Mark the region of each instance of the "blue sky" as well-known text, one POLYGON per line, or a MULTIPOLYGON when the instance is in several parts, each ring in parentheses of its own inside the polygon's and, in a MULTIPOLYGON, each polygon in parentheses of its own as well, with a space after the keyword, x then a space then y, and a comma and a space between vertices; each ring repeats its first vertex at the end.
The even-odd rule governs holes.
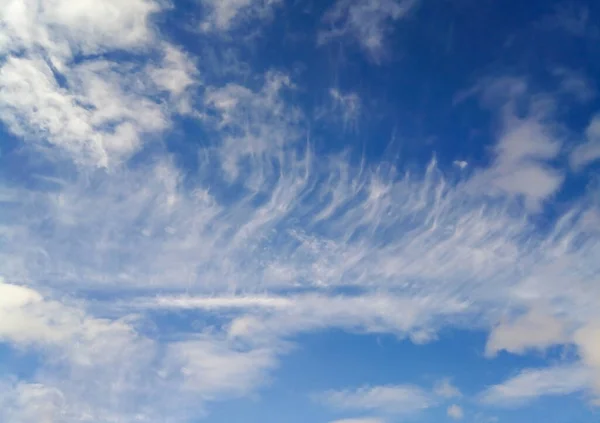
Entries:
POLYGON ((596 422, 600 416, 600 96, 600 5, 592 1, 392 0, 127 0, 7 0, 0 2, 0 421, 11 423, 135 422, 386 423, 415 422, 596 422))

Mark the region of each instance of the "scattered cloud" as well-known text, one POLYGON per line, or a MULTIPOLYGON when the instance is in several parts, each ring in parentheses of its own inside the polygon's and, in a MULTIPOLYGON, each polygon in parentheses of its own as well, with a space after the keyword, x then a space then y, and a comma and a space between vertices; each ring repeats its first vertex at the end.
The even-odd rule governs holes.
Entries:
POLYGON ((418 387, 410 385, 391 385, 387 386, 364 387, 355 390, 335 391, 330 391, 323 394, 323 401, 330 406, 339 410, 352 411, 375 411, 390 414, 400 414, 416 412, 431 407, 434 402, 428 393, 418 387))
POLYGON ((588 165, 600 159, 600 115, 597 114, 593 117, 588 126, 585 133, 585 141, 573 150, 570 157, 571 164, 573 168, 579 170, 588 165))
POLYGON ((452 405, 447 408, 447 415, 453 419, 456 420, 461 420, 464 416, 463 408, 455 404, 452 405))
POLYGON ((466 168, 468 166, 468 162, 466 161, 461 161, 457 160, 453 162, 454 165, 462 170, 466 168))
POLYGON ((523 404, 543 396, 567 395, 583 391, 588 387, 591 379, 588 368, 578 365, 564 365, 560 366, 538 369, 530 369, 524 370, 514 377, 498 385, 494 385, 483 392, 481 398, 484 403, 499 406, 514 406, 523 404))
POLYGON ((579 101, 583 103, 586 103, 592 100, 596 97, 596 87, 590 79, 580 72, 570 69, 562 67, 553 69, 552 73, 560 79, 559 88, 560 93, 572 96, 579 101))
POLYGON ((204 17, 200 26, 201 30, 206 32, 213 31, 226 31, 231 29, 243 20, 262 18, 263 19, 270 16, 274 7, 282 1, 280 0, 198 0, 203 7, 204 13, 204 17))
POLYGON ((333 111, 340 114, 345 128, 349 126, 356 126, 356 122, 361 112, 361 101, 359 95, 353 92, 347 93, 342 93, 339 89, 332 88, 329 92, 334 104, 333 111))
POLYGON ((454 386, 450 380, 446 378, 439 381, 435 384, 434 389, 434 393, 438 396, 445 398, 455 398, 463 396, 461 392, 456 386, 454 386))
POLYGON ((600 325, 594 323, 590 323, 577 331, 574 336, 574 341, 578 347, 582 362, 586 364, 590 369, 594 387, 597 398, 600 398, 600 325))
POLYGON ((547 15, 538 22, 538 26, 543 29, 558 30, 563 31, 568 34, 575 37, 582 38, 595 39, 600 35, 600 31, 598 27, 594 25, 590 19, 591 15, 590 11, 588 7, 574 2, 564 2, 555 7, 553 13, 547 15))
POLYGON ((199 337, 199 339, 189 339, 169 345, 168 360, 170 364, 181 371, 184 383, 184 388, 197 397, 207 400, 218 398, 222 399, 234 396, 242 396, 249 393, 268 379, 268 371, 273 370, 277 365, 274 347, 250 349, 237 347, 228 343, 227 340, 220 341, 211 337, 199 337))
POLYGON ((518 318, 513 322, 507 322, 501 323, 491 331, 486 347, 486 356, 494 356, 498 352, 504 350, 511 353, 522 354, 527 350, 533 348, 543 350, 551 346, 564 343, 568 341, 566 330, 562 321, 537 309, 532 309, 526 314, 518 318))
POLYGON ((345 0, 338 0, 331 9, 327 11, 323 18, 323 25, 327 28, 318 33, 318 44, 326 44, 334 40, 348 38, 359 44, 366 54, 374 60, 379 61, 385 53, 385 41, 393 29, 395 22, 402 19, 418 4, 418 0, 379 0, 371 1, 361 0, 357 1, 345 0))
POLYGON ((474 182, 481 187, 492 188, 503 194, 521 196, 530 211, 539 211, 543 203, 558 191, 564 180, 564 173, 550 164, 560 155, 563 144, 562 128, 553 116, 557 101, 551 94, 533 94, 524 79, 509 77, 483 79, 471 89, 458 95, 455 100, 458 104, 474 94, 479 94, 483 105, 498 113, 499 129, 494 150, 494 161, 490 167, 478 175, 474 182))
POLYGON ((97 2, 87 0, 80 2, 74 8, 69 1, 44 2, 12 1, 0 14, 3 35, 0 39, 0 53, 6 56, 0 68, 0 118, 12 133, 39 146, 54 145, 74 159, 78 164, 106 167, 129 157, 153 134, 158 134, 169 126, 170 116, 178 111, 176 105, 162 104, 160 92, 179 105, 184 92, 191 87, 196 76, 195 68, 176 47, 163 42, 154 43, 156 36, 150 18, 161 9, 157 1, 135 0, 124 6, 113 0, 97 2), (116 62, 105 59, 102 55, 125 51, 131 54, 130 60, 116 62), (156 62, 138 64, 139 53, 149 51, 162 58, 156 62), (172 82, 172 77, 177 77, 177 85, 172 82))

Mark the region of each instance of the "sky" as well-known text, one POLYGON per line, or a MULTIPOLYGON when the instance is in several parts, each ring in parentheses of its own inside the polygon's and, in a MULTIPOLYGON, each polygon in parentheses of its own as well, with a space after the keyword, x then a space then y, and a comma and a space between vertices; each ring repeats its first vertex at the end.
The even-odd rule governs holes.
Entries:
POLYGON ((600 417, 600 2, 571 0, 0 0, 0 421, 8 423, 220 423, 430 423, 449 422, 490 423, 592 423, 600 417))

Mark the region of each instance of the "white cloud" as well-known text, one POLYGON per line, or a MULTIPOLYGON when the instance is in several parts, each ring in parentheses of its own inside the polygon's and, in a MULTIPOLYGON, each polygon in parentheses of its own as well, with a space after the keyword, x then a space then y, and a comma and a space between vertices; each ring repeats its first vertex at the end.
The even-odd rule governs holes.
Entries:
POLYGON ((464 416, 463 408, 455 404, 452 405, 447 408, 447 415, 453 419, 456 420, 461 420, 464 416))
POLYGON ((403 298, 388 294, 352 296, 313 295, 280 297, 178 297, 174 298, 159 297, 152 301, 141 301, 142 307, 178 309, 199 309, 216 312, 237 309, 240 314, 235 314, 228 331, 232 337, 252 342, 258 340, 264 341, 290 337, 302 332, 307 332, 328 327, 338 327, 351 331, 381 333, 393 333, 400 337, 410 336, 414 340, 426 341, 431 335, 428 331, 428 320, 433 310, 450 315, 463 312, 463 304, 437 303, 431 298, 403 298))
MULTIPOLYGON (((156 417, 157 409, 151 412, 149 408, 156 395, 164 386, 147 373, 157 353, 154 342, 138 334, 133 326, 125 320, 113 320, 97 318, 90 315, 83 308, 48 298, 28 288, 2 283, 0 287, 0 296, 11 299, 0 307, 0 339, 20 348, 28 348, 37 353, 41 363, 41 367, 30 369, 34 375, 31 381, 6 382, 0 402, 4 401, 6 406, 0 412, 3 421, 28 421, 33 420, 75 422, 91 418, 107 421, 117 421, 115 415, 124 418, 145 414, 140 410, 132 414, 132 402, 148 410, 148 416, 156 417), (147 388, 146 382, 154 383, 158 391, 147 388)), ((159 410, 167 405, 157 400, 156 405, 159 410)))
POLYGON ((597 397, 600 397, 600 325, 596 324, 592 322, 577 331, 574 336, 574 341, 578 347, 582 362, 589 366, 594 387, 597 397))
POLYGON ((486 355, 493 356, 498 352, 504 350, 508 352, 520 354, 529 349, 538 349, 543 350, 553 345, 562 344, 568 341, 567 333, 563 322, 551 315, 549 315, 538 309, 532 309, 526 314, 518 318, 512 322, 503 322, 493 328, 489 336, 486 346, 486 355))
POLYGON ((435 403, 428 393, 418 387, 411 385, 390 385, 386 386, 363 387, 355 390, 329 391, 323 394, 322 399, 325 403, 332 407, 340 410, 353 411, 374 411, 392 414, 399 414, 410 413, 426 409, 432 406, 435 403))
POLYGON ((457 160, 453 162, 453 164, 462 170, 466 168, 468 166, 468 162, 466 161, 457 160))
POLYGON ((450 380, 446 378, 439 381, 435 384, 434 389, 434 393, 439 396, 443 398, 454 398, 463 396, 458 388, 452 384, 450 380))
POLYGON ((8 126, 11 131, 29 141, 54 144, 70 154, 81 164, 95 164, 105 167, 113 160, 128 156, 140 147, 142 134, 161 131, 167 126, 167 118, 158 104, 136 94, 128 93, 125 87, 126 80, 110 63, 99 61, 78 66, 69 70, 68 78, 73 85, 71 90, 60 87, 47 63, 40 57, 30 59, 10 57, 0 69, 0 117, 8 126))
MULTIPOLYGON (((242 177, 245 184, 255 190, 261 190, 269 181, 264 178, 273 177, 269 164, 272 158, 283 159, 284 149, 296 144, 304 133, 299 125, 302 118, 301 112, 295 107, 283 101, 283 94, 294 88, 289 76, 275 72, 268 72, 264 78, 264 83, 260 90, 254 91, 237 84, 230 84, 220 87, 210 87, 205 96, 205 104, 208 111, 204 119, 208 125, 213 125, 218 132, 221 144, 219 152, 221 157, 219 161, 230 182, 242 177)), ((280 193, 285 196, 301 188, 301 184, 289 193, 280 193)), ((295 160, 284 165, 293 166, 299 163, 295 160)), ((299 180, 294 182, 303 183, 299 180)))
POLYGON ((0 10, 0 19, 3 29, 0 39, 0 53, 26 51, 39 47, 48 52, 51 60, 57 60, 60 65, 66 59, 77 54, 90 55, 117 49, 135 49, 150 45, 154 39, 151 21, 151 16, 161 10, 160 3, 152 0, 132 0, 125 3, 115 0, 81 0, 75 4, 68 0, 11 0, 0 10))
MULTIPOLYGON (((97 354, 97 342, 103 342, 99 339, 106 333, 111 333, 111 341, 116 342, 112 351, 119 351, 119 342, 126 342, 131 333, 128 325, 118 322, 111 322, 100 319, 89 318, 78 308, 68 306, 60 302, 44 299, 41 294, 32 289, 3 282, 0 283, 0 338, 18 344, 28 345, 32 344, 42 347, 49 346, 55 348, 61 348, 64 344, 77 343, 79 347, 69 351, 74 361, 88 361, 90 354, 97 354)), ((106 358, 111 355, 106 352, 95 358, 106 358)))
POLYGON ((349 37, 355 42, 373 59, 377 61, 383 56, 385 49, 385 40, 393 28, 394 23, 403 18, 418 4, 418 0, 338 0, 332 8, 326 12, 323 18, 323 22, 327 29, 322 30, 318 36, 318 44, 324 44, 340 38, 349 37))
POLYGON ((162 296, 154 299, 141 302, 141 306, 150 308, 185 309, 234 309, 239 308, 243 309, 262 308, 287 308, 293 304, 291 299, 283 297, 261 296, 242 296, 220 297, 193 297, 189 296, 171 297, 166 297, 162 296))
POLYGON ((572 151, 570 159, 572 167, 578 170, 600 159, 600 114, 596 114, 591 120, 585 132, 585 142, 577 147, 572 151))
POLYGON ((328 91, 334 103, 333 112, 338 112, 341 116, 345 128, 346 127, 356 125, 356 122, 361 112, 361 100, 357 93, 352 92, 344 93, 334 87, 328 91))
POLYGON ((494 150, 494 160, 491 166, 473 178, 473 183, 481 189, 492 191, 496 190, 503 194, 521 196, 530 211, 539 211, 543 203, 558 191, 564 180, 564 173, 551 165, 550 161, 556 159, 561 151, 563 142, 559 123, 552 117, 557 103, 553 96, 545 94, 534 94, 530 92, 527 82, 519 78, 502 77, 483 80, 472 89, 459 95, 456 101, 460 102, 474 93, 479 93, 483 104, 499 114, 500 128, 494 150))
POLYGON ((205 400, 245 395, 260 385, 265 384, 268 379, 268 371, 272 370, 277 366, 276 351, 272 348, 257 348, 253 349, 241 348, 228 344, 228 340, 220 341, 210 337, 205 339, 201 337, 197 339, 190 339, 169 345, 168 359, 171 365, 181 369, 185 388, 195 396, 205 400))
POLYGON ((484 403, 501 406, 511 406, 520 405, 544 396, 554 396, 567 395, 583 391, 588 387, 591 380, 588 368, 578 365, 564 365, 560 366, 538 369, 528 369, 524 370, 514 377, 500 384, 492 386, 482 393, 481 398, 484 403))
POLYGON ((262 18, 263 19, 270 16, 274 7, 282 0, 198 0, 203 6, 205 11, 205 15, 201 25, 202 31, 225 31, 230 29, 243 20, 262 18))
POLYGON ((571 96, 583 103, 593 100, 596 95, 596 88, 592 81, 584 75, 574 70, 568 68, 560 67, 552 71, 553 74, 560 79, 559 88, 560 92, 571 96))
POLYGON ((277 354, 281 353, 274 344, 252 348, 228 341, 223 333, 199 335, 172 342, 166 341, 160 348, 157 342, 141 335, 129 319, 112 320, 95 318, 82 309, 49 299, 28 288, 2 283, 0 287, 0 340, 23 348, 30 347, 43 358, 42 367, 38 368, 32 382, 5 380, 0 400, 2 421, 47 421, 76 422, 88 419, 107 421, 132 421, 153 422, 167 417, 173 421, 188 421, 189 410, 199 411, 206 401, 245 395, 268 380, 268 372, 277 366, 277 354))
MULTIPOLYGON (((290 99, 295 83, 286 75, 270 71, 262 78, 206 86, 205 96, 194 104, 193 90, 199 83, 199 73, 188 53, 161 40, 150 21, 160 6, 147 1, 80 3, 89 8, 67 8, 67 2, 12 1, 0 14, 3 32, 0 46, 6 57, 0 69, 0 117, 8 129, 28 141, 27 157, 42 160, 48 168, 24 168, 35 182, 21 185, 18 180, 0 180, 0 272, 14 284, 0 283, 0 338, 40 355, 41 366, 30 381, 6 381, 6 420, 41 421, 38 412, 63 421, 159 421, 165 416, 183 422, 182 410, 200 409, 205 401, 247 395, 266 381, 296 334, 334 327, 356 332, 389 333, 418 342, 431 341, 444 326, 493 330, 488 349, 517 352, 562 341, 560 327, 573 329, 583 364, 570 373, 566 370, 530 371, 491 389, 484 398, 493 403, 587 389, 582 374, 598 368, 591 322, 598 320, 600 261, 595 203, 588 197, 570 205, 556 221, 541 230, 529 218, 530 210, 540 207, 561 186, 562 174, 548 165, 563 149, 547 96, 532 100, 526 83, 516 80, 489 85, 482 97, 500 111, 501 128, 491 168, 477 169, 463 183, 447 180, 433 161, 423 173, 406 173, 387 164, 353 166, 345 155, 316 156, 306 143, 307 118, 290 99), (130 164, 126 160, 171 126, 174 113, 198 114, 205 135, 199 148, 197 172, 179 168, 163 150, 130 164), (166 334, 160 326, 152 333, 153 307, 166 315, 207 315, 214 326, 166 334), (513 320, 518 311, 549 303, 548 315, 560 321, 530 317, 513 320), (113 62, 104 52, 135 55, 136 60, 113 62), (524 98, 529 107, 523 117, 512 107, 524 98), (526 211, 511 197, 524 196, 529 207, 526 211), (496 325, 505 314, 512 323, 496 325)), ((343 35, 356 38, 370 54, 379 57, 389 25, 403 18, 414 2, 341 2, 324 19, 334 29, 322 33, 322 41, 343 35)), ((446 380, 429 392, 407 384, 328 392, 327 401, 340 409, 389 413, 416 411, 461 393, 446 380)), ((210 30, 229 29, 258 10, 270 9, 274 2, 215 2, 210 30)), ((357 95, 333 90, 330 94, 345 118, 352 119, 361 107, 357 95)))
MULTIPOLYGON (((140 302, 118 293, 125 289, 163 312, 196 309, 217 314, 219 336, 209 346, 186 334, 176 334, 185 339, 168 349, 166 382, 174 383, 185 377, 186 396, 196 390, 207 400, 250 393, 276 366, 283 351, 271 347, 300 333, 336 326, 351 331, 391 333, 421 342, 432 339, 439 327, 456 323, 465 327, 490 328, 500 317, 539 302, 562 305, 559 315, 577 327, 580 321, 597 315, 598 286, 591 283, 598 272, 597 241, 586 203, 576 204, 546 233, 538 233, 525 218, 528 213, 517 207, 509 209, 486 194, 447 182, 433 161, 424 174, 384 174, 378 169, 351 167, 344 157, 314 157, 310 151, 297 154, 303 117, 281 98, 292 82, 280 75, 269 75, 258 90, 236 85, 208 89, 206 123, 227 140, 201 152, 201 164, 192 189, 186 184, 181 171, 170 161, 164 159, 91 175, 55 178, 49 193, 12 185, 1 190, 6 207, 0 211, 2 271, 10 280, 27 280, 27 286, 77 294, 89 287, 119 299, 119 313, 140 312, 140 302), (219 190, 234 178, 203 171, 222 168, 235 170, 244 187, 225 197, 219 190), (220 364, 204 386, 200 374, 207 371, 194 357, 207 357, 220 364), (354 287, 356 295, 333 295, 337 288, 354 287), (147 296, 165 292, 149 303, 147 296), (249 150, 236 153, 239 143, 249 150), (223 163, 234 157, 233 168, 223 163), (237 388, 231 379, 241 380, 237 388)), ((72 403, 87 401, 59 383, 59 374, 44 385, 61 390, 72 403)), ((362 391, 369 404, 392 408, 384 399, 389 391, 362 391)), ((100 310, 111 310, 112 301, 96 302, 100 310)))
POLYGON ((75 7, 70 1, 58 0, 43 2, 32 0, 12 0, 0 13, 0 24, 3 28, 3 36, 0 40, 0 52, 4 53, 6 59, 0 67, 0 118, 14 134, 40 146, 53 145, 58 147, 80 165, 94 165, 104 167, 127 158, 139 149, 150 134, 159 133, 168 127, 171 114, 183 109, 181 98, 196 76, 195 68, 176 48, 165 43, 157 43, 151 17, 161 9, 157 2, 145 0, 123 2, 112 0, 98 1, 79 1, 75 7), (136 54, 141 51, 154 52, 162 58, 159 62, 140 67, 134 60, 114 62, 101 57, 103 53, 124 52, 136 54), (165 93, 173 102, 162 103, 161 93, 165 93), (173 82, 173 77, 177 78, 177 86, 173 82))
POLYGON ((1 384, 2 388, 2 394, 0 394, 0 405, 2 405, 2 410, 0 413, 8 422, 17 422, 34 421, 44 423, 53 423, 59 421, 66 421, 65 410, 65 399, 63 394, 59 390, 45 386, 41 384, 18 383, 12 386, 9 384, 1 384))

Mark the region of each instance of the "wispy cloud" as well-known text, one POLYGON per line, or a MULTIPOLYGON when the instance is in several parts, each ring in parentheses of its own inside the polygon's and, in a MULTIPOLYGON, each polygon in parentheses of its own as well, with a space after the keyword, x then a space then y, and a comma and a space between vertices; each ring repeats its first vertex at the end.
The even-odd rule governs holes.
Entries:
POLYGON ((576 147, 571 154, 571 165, 576 169, 580 169, 600 159, 600 115, 596 115, 591 120, 586 130, 584 142, 576 147))
POLYGON ((600 34, 600 29, 595 25, 591 19, 591 13, 588 6, 574 2, 561 2, 554 8, 553 12, 545 16, 538 22, 538 26, 543 29, 560 30, 572 36, 581 38, 596 39, 600 34))
POLYGON ((373 411, 391 414, 401 414, 414 412, 428 408, 433 405, 433 401, 429 394, 420 388, 412 385, 392 385, 388 386, 363 387, 355 390, 335 391, 331 391, 324 393, 322 398, 325 403, 337 409, 347 411, 373 411))
POLYGON ((585 75, 575 70, 563 67, 558 67, 553 70, 552 73, 559 78, 559 92, 570 96, 583 103, 589 102, 595 98, 597 94, 595 84, 585 75))
POLYGON ((282 1, 280 0, 198 0, 204 9, 204 16, 200 27, 202 31, 227 31, 241 22, 239 21, 246 21, 250 19, 263 19, 270 16, 274 7, 282 1))
POLYGON ((498 385, 494 385, 482 393, 481 399, 484 403, 502 406, 515 406, 531 401, 543 396, 566 395, 582 391, 588 388, 591 378, 589 370, 582 366, 576 365, 564 365, 560 366, 538 369, 530 369, 524 370, 514 377, 498 385))
POLYGON ((394 23, 403 18, 418 4, 418 0, 386 0, 364 1, 338 0, 334 5, 325 15, 323 19, 324 28, 318 35, 318 44, 325 44, 335 40, 347 38, 356 43, 375 61, 380 61, 385 52, 386 39, 393 30, 394 23))
MULTIPOLYGON (((565 153, 563 131, 555 112, 557 97, 536 93, 520 78, 488 79, 474 90, 498 120, 498 130, 489 166, 456 162, 460 175, 432 160, 425 169, 409 172, 394 163, 353 163, 346 154, 317 154, 310 138, 311 115, 294 95, 298 90, 293 77, 275 70, 249 78, 215 82, 202 79, 201 62, 159 34, 153 20, 164 4, 150 1, 13 1, 0 11, 0 120, 27 147, 4 153, 3 160, 20 159, 25 170, 0 180, 0 339, 39 355, 39 366, 27 380, 4 379, 0 401, 3 421, 163 421, 183 421, 202 412, 206 402, 245 395, 265 384, 299 334, 333 327, 355 332, 388 333, 420 343, 433 341, 442 327, 489 330, 488 354, 503 350, 515 353, 571 342, 580 354, 576 365, 524 372, 482 394, 485 403, 513 403, 538 396, 577 392, 594 386, 588 377, 599 369, 597 341, 600 259, 598 203, 591 192, 565 206, 556 219, 541 226, 534 217, 561 188, 566 171, 555 164, 565 153), (177 124, 181 114, 203 129, 186 160, 194 161, 193 168, 183 168, 160 135, 177 124), (199 322, 166 332, 157 316, 195 315, 199 322)), ((325 15, 321 42, 348 36, 375 58, 381 57, 387 32, 418 4, 412 1, 352 2, 341 0, 325 15)), ((421 410, 462 394, 446 379, 428 390, 411 385, 372 386, 325 393, 324 400, 333 407, 348 411, 395 414, 421 410)), ((229 30, 242 20, 269 13, 277 2, 240 0, 225 2, 204 2, 206 31, 229 30)), ((353 91, 326 91, 346 123, 355 120, 365 106, 353 91)), ((570 155, 574 168, 580 169, 595 160, 596 122, 591 121, 583 144, 570 155)), ((375 423, 376 419, 345 420, 337 423, 375 423)), ((457 405, 447 411, 454 417, 462 415, 457 405)))

